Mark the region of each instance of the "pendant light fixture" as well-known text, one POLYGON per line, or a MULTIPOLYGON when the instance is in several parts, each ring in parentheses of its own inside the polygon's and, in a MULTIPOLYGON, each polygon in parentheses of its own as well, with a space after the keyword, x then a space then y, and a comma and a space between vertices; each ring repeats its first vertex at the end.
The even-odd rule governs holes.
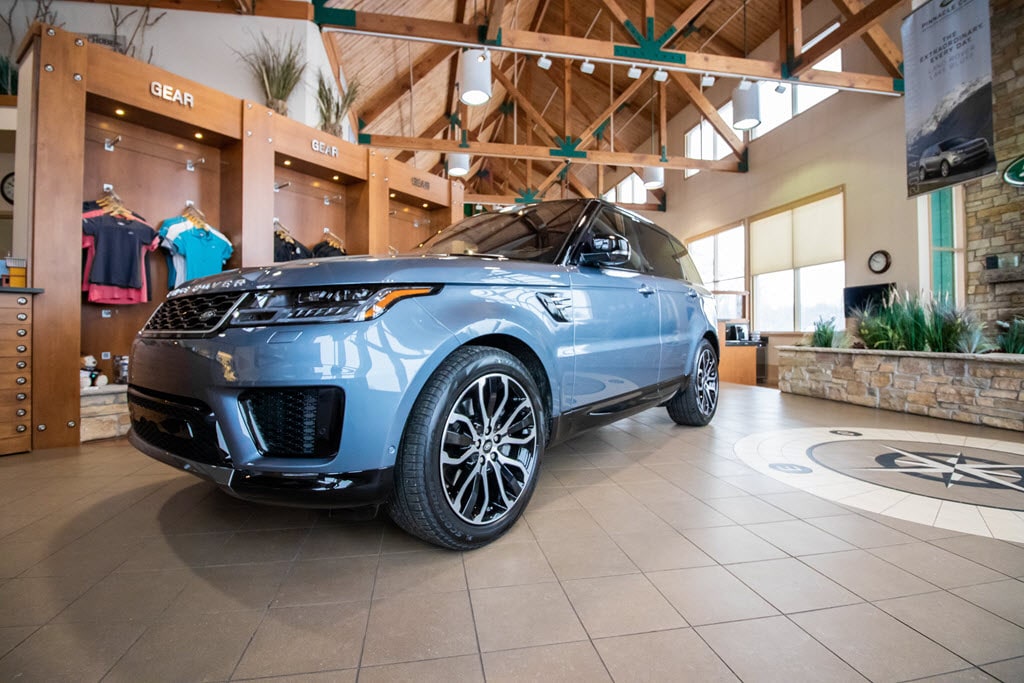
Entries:
POLYGON ((492 92, 491 87, 491 62, 490 51, 485 49, 467 49, 461 54, 462 83, 460 99, 463 103, 472 106, 484 104, 490 100, 492 92))
MULTIPOLYGON (((755 83, 743 79, 733 91, 733 128, 740 130, 751 130, 760 124, 759 90, 755 83)), ((743 47, 744 57, 747 58, 747 0, 743 2, 743 47)))
POLYGON ((451 153, 447 155, 448 174, 452 177, 462 177, 468 174, 470 166, 470 155, 466 153, 451 153))
MULTIPOLYGON (((661 189, 664 185, 664 167, 652 166, 650 167, 645 167, 643 171, 643 181, 644 187, 648 190, 661 189)), ((654 112, 654 97, 655 89, 653 81, 651 90, 652 96, 649 104, 650 108, 652 153, 656 144, 655 140, 656 134, 654 112)))

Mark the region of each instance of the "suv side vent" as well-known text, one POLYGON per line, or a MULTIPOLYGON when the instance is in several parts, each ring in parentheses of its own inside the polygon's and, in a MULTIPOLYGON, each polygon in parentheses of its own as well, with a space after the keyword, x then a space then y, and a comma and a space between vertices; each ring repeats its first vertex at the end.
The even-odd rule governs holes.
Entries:
POLYGON ((558 322, 570 322, 572 318, 572 298, 569 292, 560 292, 541 292, 537 293, 537 297, 551 316, 558 322))

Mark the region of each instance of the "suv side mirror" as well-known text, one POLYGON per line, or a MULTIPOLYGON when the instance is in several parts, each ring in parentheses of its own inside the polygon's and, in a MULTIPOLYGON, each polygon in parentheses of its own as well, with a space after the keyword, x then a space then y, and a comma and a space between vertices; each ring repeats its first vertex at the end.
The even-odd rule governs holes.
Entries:
POLYGON ((580 258, 580 265, 607 266, 619 266, 628 262, 632 254, 628 240, 620 235, 613 234, 605 236, 594 236, 584 248, 580 258))

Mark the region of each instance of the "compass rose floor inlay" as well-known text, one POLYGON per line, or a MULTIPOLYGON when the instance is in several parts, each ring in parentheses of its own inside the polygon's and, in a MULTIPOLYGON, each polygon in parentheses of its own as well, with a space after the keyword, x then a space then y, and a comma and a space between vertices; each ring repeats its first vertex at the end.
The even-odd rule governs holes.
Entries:
POLYGON ((845 427, 798 429, 759 433, 744 438, 735 444, 736 455, 750 467, 787 484, 829 500, 884 515, 938 527, 1017 542, 1024 542, 1024 444, 950 434, 869 428, 845 427))

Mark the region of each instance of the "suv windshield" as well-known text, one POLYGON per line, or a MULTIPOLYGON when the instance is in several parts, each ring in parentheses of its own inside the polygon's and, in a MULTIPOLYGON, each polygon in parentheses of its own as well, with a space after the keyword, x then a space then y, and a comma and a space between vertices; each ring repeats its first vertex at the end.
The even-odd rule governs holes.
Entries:
POLYGON ((575 200, 564 200, 509 208, 478 215, 462 221, 440 232, 414 249, 414 253, 457 255, 497 255, 511 259, 553 263, 558 259, 564 244, 578 222, 586 204, 575 200))

